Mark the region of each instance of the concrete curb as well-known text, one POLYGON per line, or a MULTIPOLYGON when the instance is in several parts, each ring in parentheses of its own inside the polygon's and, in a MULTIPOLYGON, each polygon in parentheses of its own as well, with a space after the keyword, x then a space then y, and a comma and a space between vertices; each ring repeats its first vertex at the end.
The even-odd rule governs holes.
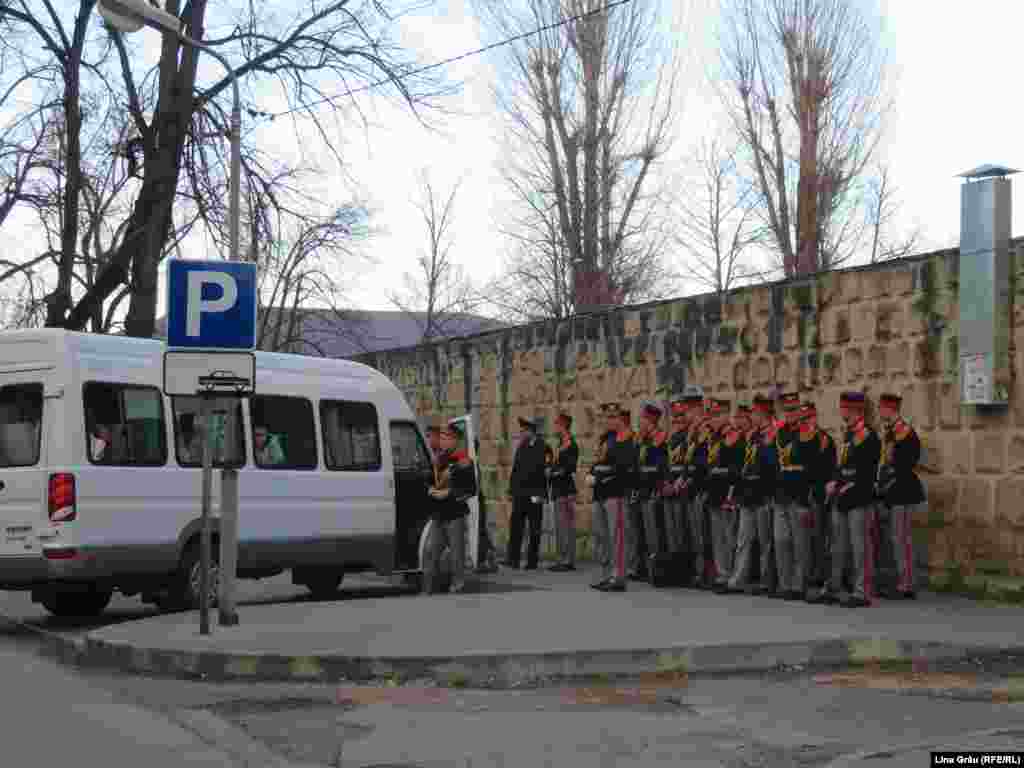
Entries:
POLYGON ((391 682, 428 681, 452 687, 504 688, 556 681, 600 681, 648 676, 673 679, 686 675, 702 676, 765 673, 797 668, 801 670, 832 670, 867 664, 905 664, 992 658, 1009 653, 1024 653, 1024 649, 966 646, 910 641, 897 641, 879 637, 759 644, 735 644, 628 650, 476 654, 446 657, 384 657, 256 655, 217 651, 200 652, 145 648, 88 637, 49 636, 44 640, 44 653, 65 664, 85 669, 105 669, 157 677, 212 681, 285 682, 391 682))

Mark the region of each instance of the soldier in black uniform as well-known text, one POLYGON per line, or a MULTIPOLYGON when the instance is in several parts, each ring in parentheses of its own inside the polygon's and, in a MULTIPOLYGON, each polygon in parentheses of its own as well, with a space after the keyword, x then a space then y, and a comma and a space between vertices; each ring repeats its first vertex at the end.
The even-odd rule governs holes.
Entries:
POLYGON ((687 410, 688 404, 683 397, 673 401, 670 406, 672 430, 667 443, 668 458, 667 463, 668 474, 662 492, 668 553, 673 554, 684 552, 686 547, 687 513, 686 497, 682 488, 686 472, 685 460, 687 444, 688 424, 687 410))
POLYGON ((554 461, 549 473, 549 480, 555 508, 559 562, 549 569, 556 572, 575 571, 576 533, 576 488, 575 477, 579 455, 578 445, 571 431, 572 416, 561 412, 555 420, 558 440, 554 461))
POLYGON ((755 396, 752 412, 752 428, 748 434, 740 483, 740 517, 735 565, 728 585, 730 593, 771 591, 774 587, 770 580, 774 571, 772 559, 774 554, 771 506, 777 471, 777 459, 774 442, 773 403, 769 398, 755 396), (749 588, 755 540, 760 548, 760 584, 754 588, 749 588))
MULTIPOLYGON (((655 403, 646 403, 641 410, 639 433, 637 437, 637 465, 634 480, 634 490, 641 512, 640 519, 643 525, 643 534, 646 545, 648 561, 667 551, 661 536, 663 509, 661 490, 667 474, 668 453, 667 448, 668 434, 658 429, 662 413, 661 407, 655 403)), ((651 571, 649 563, 646 570, 649 575, 651 571)))
POLYGON ((881 449, 881 443, 876 433, 865 422, 865 395, 859 392, 846 392, 841 396, 840 411, 847 428, 839 453, 836 478, 827 485, 827 493, 834 498, 832 573, 829 587, 823 596, 822 602, 829 602, 841 587, 843 570, 848 559, 852 556, 854 574, 851 594, 842 598, 840 602, 847 607, 861 607, 870 605, 874 597, 875 553, 874 529, 875 525, 875 488, 881 449))
POLYGON ((455 593, 464 591, 465 550, 466 532, 465 518, 469 513, 468 500, 477 494, 475 465, 466 451, 458 448, 458 443, 464 435, 458 422, 451 422, 439 431, 441 452, 435 464, 434 482, 428 492, 430 503, 432 528, 426 549, 427 561, 424 565, 424 590, 429 593, 437 591, 441 569, 441 557, 446 543, 450 552, 452 573, 450 592, 455 593))
POLYGON ((900 416, 901 397, 894 394, 883 394, 879 401, 879 414, 884 428, 878 486, 878 496, 884 512, 888 512, 890 541, 897 570, 897 583, 894 598, 915 598, 912 522, 914 514, 926 504, 924 489, 915 469, 920 459, 921 443, 915 429, 900 416))
POLYGON ((715 400, 716 417, 711 426, 717 431, 708 455, 708 506, 711 516, 716 576, 714 586, 715 592, 722 593, 728 592, 728 581, 733 572, 736 547, 736 532, 739 506, 738 487, 746 450, 745 438, 740 427, 744 420, 742 416, 736 415, 730 418, 729 414, 731 403, 726 400, 715 400))
POLYGON ((693 422, 690 432, 686 458, 687 475, 682 488, 688 497, 688 515, 690 530, 690 541, 694 557, 694 587, 698 589, 710 589, 713 581, 712 572, 713 564, 709 555, 709 537, 706 533, 706 484, 708 451, 712 434, 708 421, 711 404, 710 399, 706 399, 693 422))
MULTIPOLYGON (((606 442, 607 449, 602 459, 602 471, 595 477, 601 477, 602 510, 606 516, 606 525, 612 545, 610 567, 606 567, 606 577, 592 587, 601 591, 626 592, 626 514, 625 499, 631 491, 630 482, 636 461, 635 437, 629 427, 629 412, 618 408, 618 417, 614 422, 617 428, 614 439, 606 442)), ((594 470, 598 470, 599 465, 595 465, 594 470)), ((595 498, 598 493, 595 485, 595 498)))
POLYGON ((798 395, 794 393, 783 397, 783 407, 787 424, 777 432, 776 442, 779 464, 774 525, 774 544, 776 555, 778 586, 776 596, 792 600, 805 599, 807 590, 808 534, 811 522, 810 497, 813 474, 818 462, 818 450, 804 422, 798 395))
POLYGON ((810 535, 808 583, 815 591, 820 590, 829 579, 828 559, 831 537, 831 518, 826 501, 825 485, 834 477, 836 458, 836 449, 834 440, 826 431, 821 429, 818 423, 816 405, 811 402, 806 402, 803 407, 804 421, 819 449, 818 464, 813 472, 811 488, 810 506, 813 517, 810 535))
POLYGON ((592 532, 596 554, 602 567, 602 578, 592 586, 605 582, 610 578, 612 570, 614 542, 614 532, 608 528, 608 521, 613 518, 608 504, 611 489, 610 481, 613 479, 614 469, 610 456, 615 443, 618 429, 620 406, 616 403, 606 403, 601 406, 601 412, 605 419, 605 427, 601 432, 595 452, 592 466, 586 478, 586 484, 593 489, 592 524, 592 532))

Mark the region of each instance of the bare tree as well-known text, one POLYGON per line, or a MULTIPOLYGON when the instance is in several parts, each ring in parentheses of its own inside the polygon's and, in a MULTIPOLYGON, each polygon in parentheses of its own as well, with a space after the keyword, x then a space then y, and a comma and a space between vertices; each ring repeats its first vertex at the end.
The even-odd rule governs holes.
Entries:
POLYGON ((894 231, 902 207, 898 198, 898 191, 891 177, 891 168, 886 164, 880 164, 868 182, 866 194, 867 208, 867 227, 870 237, 870 264, 910 256, 918 250, 921 242, 921 228, 915 228, 901 235, 895 235, 894 231))
POLYGON ((551 306, 555 314, 591 311, 600 306, 643 298, 651 285, 644 275, 659 273, 665 245, 663 233, 664 198, 653 190, 655 172, 671 146, 673 121, 678 109, 676 97, 677 61, 664 24, 656 18, 657 2, 639 0, 609 8, 606 0, 476 0, 483 22, 500 36, 524 36, 506 49, 507 60, 494 91, 507 125, 504 175, 522 210, 503 228, 523 250, 509 264, 513 274, 536 259, 549 268, 535 271, 537 275, 550 275, 554 283, 538 286, 527 304, 536 309, 551 306), (571 290, 565 292, 564 265, 569 265, 571 290), (540 34, 525 34, 542 27, 540 34))
MULTIPOLYGON (((60 257, 47 323, 81 330, 128 286, 124 331, 133 336, 150 336, 154 331, 158 266, 175 241, 178 207, 189 198, 207 233, 221 239, 226 168, 220 147, 209 141, 210 134, 227 135, 231 77, 223 74, 208 80, 206 59, 200 69, 199 52, 165 35, 156 67, 141 67, 127 40, 112 30, 104 31, 94 10, 95 0, 5 0, 0 3, 0 53, 5 65, 0 77, 0 107, 21 82, 30 82, 40 99, 36 106, 62 111, 65 140, 61 197, 60 257), (87 287, 75 286, 76 266, 85 151, 81 129, 91 118, 82 96, 94 92, 110 94, 128 114, 134 128, 128 152, 136 182, 125 189, 130 203, 124 217, 123 234, 87 287)), ((300 7, 282 3, 247 4, 230 11, 201 0, 163 0, 163 9, 181 18, 185 34, 220 50, 234 65, 234 75, 242 79, 248 115, 261 114, 250 94, 275 90, 286 99, 298 134, 312 132, 331 148, 331 118, 342 117, 360 86, 383 84, 413 109, 428 103, 441 89, 438 70, 415 74, 412 59, 386 36, 392 20, 382 2, 318 1, 300 7), (206 39, 207 23, 230 30, 221 37, 206 39)), ((268 199, 287 207, 286 196, 266 186, 278 173, 264 172, 262 180, 251 177, 254 168, 269 169, 249 145, 245 165, 246 182, 262 187, 268 199)))
POLYGON ((391 300, 394 305, 414 319, 420 325, 422 341, 458 334, 465 326, 466 316, 477 311, 482 299, 462 266, 452 259, 454 209, 456 198, 461 182, 454 184, 446 196, 436 188, 425 171, 421 171, 419 181, 419 197, 414 203, 423 225, 426 242, 425 248, 418 257, 416 272, 404 274, 405 292, 391 294, 391 300))
MULTIPOLYGON (((277 222, 278 237, 265 240, 250 239, 255 249, 258 242, 270 243, 258 252, 260 304, 257 315, 257 346, 264 350, 328 356, 338 339, 346 339, 358 347, 367 331, 365 322, 358 313, 346 308, 345 282, 369 262, 362 248, 371 233, 368 223, 369 212, 360 205, 350 204, 340 208, 330 216, 319 219, 294 217, 286 223, 277 222)), ((252 217, 251 227, 259 217, 252 217)))
POLYGON ((855 0, 723 0, 723 15, 726 31, 722 49, 726 101, 760 196, 760 210, 786 275, 804 274, 838 266, 863 246, 861 236, 862 209, 853 187, 875 154, 888 106, 884 97, 884 59, 875 25, 855 0))
POLYGON ((686 255, 684 263, 686 275, 718 294, 724 294, 741 283, 764 276, 752 261, 754 247, 761 241, 762 233, 755 220, 755 190, 739 176, 735 149, 724 148, 717 140, 704 140, 696 150, 692 159, 697 178, 685 185, 686 193, 680 204, 679 233, 675 239, 686 255))

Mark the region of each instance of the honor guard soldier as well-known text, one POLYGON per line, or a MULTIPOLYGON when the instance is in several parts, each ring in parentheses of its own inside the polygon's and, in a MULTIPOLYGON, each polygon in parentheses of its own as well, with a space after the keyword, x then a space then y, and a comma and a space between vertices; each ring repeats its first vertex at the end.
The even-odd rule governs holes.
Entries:
POLYGON ((827 485, 827 492, 834 500, 832 574, 828 590, 824 592, 822 602, 830 602, 832 597, 841 590, 843 574, 848 559, 852 556, 853 574, 852 592, 840 601, 847 607, 869 606, 874 596, 875 540, 875 487, 882 444, 874 430, 865 423, 865 395, 859 392, 847 392, 841 396, 840 412, 847 429, 840 447, 835 478, 827 485))
POLYGON ((611 450, 615 443, 619 420, 619 405, 615 403, 606 403, 601 406, 601 412, 605 419, 605 427, 598 440, 594 455, 594 462, 586 478, 586 482, 593 490, 592 528, 598 557, 602 567, 602 577, 595 585, 605 581, 610 577, 613 558, 613 532, 607 527, 610 515, 607 505, 609 486, 614 470, 610 457, 611 450))
POLYGON ((455 593, 464 591, 465 552, 466 532, 465 519, 469 512, 468 500, 477 494, 476 474, 474 464, 465 450, 457 446, 462 437, 462 430, 456 422, 451 422, 439 430, 440 450, 434 469, 434 482, 428 493, 431 504, 432 529, 427 544, 427 562, 424 568, 424 591, 432 593, 437 591, 441 573, 441 557, 446 542, 451 554, 452 579, 449 591, 455 593))
POLYGON ((779 472, 774 524, 774 532, 779 596, 789 600, 806 599, 809 540, 808 534, 812 521, 809 496, 811 491, 813 474, 818 462, 818 447, 812 438, 808 423, 804 419, 798 395, 791 394, 782 398, 787 424, 777 435, 777 447, 779 459, 779 472))
POLYGON ((828 563, 831 537, 831 518, 826 501, 826 485, 834 477, 836 461, 836 451, 835 442, 830 435, 819 427, 817 410, 814 402, 806 402, 803 407, 803 418, 819 451, 818 462, 812 476, 810 501, 813 518, 813 526, 810 532, 810 550, 808 577, 808 585, 816 590, 822 589, 829 577, 828 563))
POLYGON ((558 551, 560 561, 549 569, 556 572, 575 571, 576 536, 575 519, 577 490, 575 480, 579 454, 577 442, 571 431, 572 417, 565 413, 560 413, 555 421, 558 440, 554 462, 549 475, 552 496, 555 508, 558 551))
POLYGON ((915 471, 921 455, 921 443, 915 429, 900 416, 901 397, 894 394, 883 394, 879 400, 879 415, 884 427, 878 486, 878 497, 889 517, 890 540, 897 571, 897 583, 894 597, 915 598, 913 545, 911 530, 913 514, 926 503, 923 485, 915 471))
POLYGON ((594 466, 588 481, 594 488, 595 502, 595 511, 605 519, 599 526, 607 537, 609 556, 604 571, 604 578, 592 587, 598 590, 620 592, 626 590, 626 520, 625 499, 630 491, 629 484, 635 461, 635 441, 628 424, 629 415, 616 404, 608 404, 605 408, 609 426, 613 426, 615 433, 607 435, 599 448, 598 461, 594 466))
POLYGON ((743 417, 738 415, 730 417, 730 403, 726 400, 715 400, 715 417, 711 425, 715 432, 708 456, 708 507, 710 511, 716 576, 714 587, 716 592, 723 593, 728 590, 728 579, 732 575, 736 543, 736 531, 738 512, 737 490, 745 454, 745 442, 741 427, 743 417))
POLYGON ((751 414, 752 428, 748 433, 740 477, 740 510, 735 564, 727 587, 730 594, 748 591, 754 551, 753 545, 756 540, 760 546, 759 585, 749 591, 757 593, 774 590, 774 585, 770 580, 774 570, 773 555, 772 498, 777 470, 777 459, 774 442, 773 405, 770 399, 756 395, 751 414))
POLYGON ((644 539, 646 543, 648 559, 651 560, 667 551, 661 535, 663 509, 661 490, 667 475, 668 453, 667 444, 668 434, 659 430, 662 408, 654 403, 645 403, 641 410, 638 439, 637 466, 634 487, 641 508, 644 539))
POLYGON ((694 420, 690 432, 686 458, 687 478, 684 484, 684 489, 688 497, 688 514, 690 537, 694 560, 694 586, 699 589, 709 589, 712 584, 711 572, 713 565, 708 557, 707 547, 710 538, 705 535, 706 527, 705 499, 708 450, 711 438, 711 432, 708 421, 711 404, 710 399, 705 399, 699 408, 697 416, 694 420))
POLYGON ((688 403, 684 397, 673 401, 670 406, 672 431, 667 443, 668 453, 667 469, 668 473, 662 494, 664 502, 664 514, 668 553, 678 554, 684 551, 686 544, 687 517, 686 512, 686 497, 682 487, 686 477, 686 467, 685 463, 689 422, 687 413, 688 403))

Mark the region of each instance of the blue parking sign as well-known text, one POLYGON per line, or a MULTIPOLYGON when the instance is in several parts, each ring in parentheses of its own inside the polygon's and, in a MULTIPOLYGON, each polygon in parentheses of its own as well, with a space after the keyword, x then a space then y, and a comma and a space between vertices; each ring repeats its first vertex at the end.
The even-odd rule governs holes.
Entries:
POLYGON ((256 264, 249 262, 209 261, 170 259, 168 263, 168 313, 167 346, 173 348, 220 349, 253 349, 255 345, 257 294, 256 264))

